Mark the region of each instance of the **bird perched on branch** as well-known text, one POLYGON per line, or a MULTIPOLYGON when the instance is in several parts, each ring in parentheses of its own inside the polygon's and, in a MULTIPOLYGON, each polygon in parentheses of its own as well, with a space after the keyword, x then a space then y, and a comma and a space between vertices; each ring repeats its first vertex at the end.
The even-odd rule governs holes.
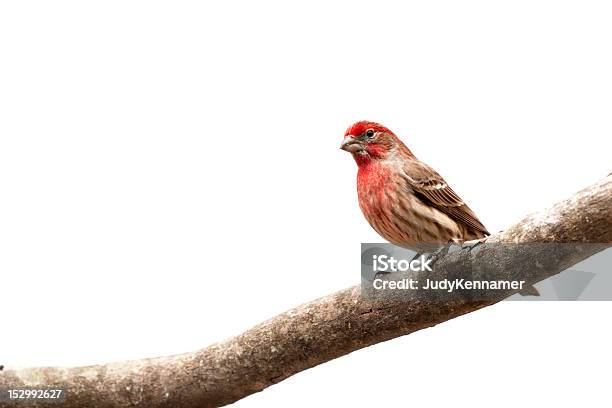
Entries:
POLYGON ((341 145, 342 149, 352 154, 358 166, 357 185, 359 205, 365 217, 372 227, 384 238, 393 244, 411 249, 419 253, 435 251, 445 247, 450 243, 462 244, 466 241, 482 239, 490 234, 475 214, 435 170, 415 157, 408 147, 389 129, 378 123, 366 121, 358 121, 348 128, 341 145))
POLYGON ((433 250, 452 242, 460 244, 465 241, 483 238, 490 234, 474 213, 435 170, 415 157, 408 147, 389 129, 375 122, 359 121, 347 129, 341 148, 352 154, 358 166, 357 185, 359 205, 365 217, 372 227, 384 238, 394 244, 420 252, 433 250))

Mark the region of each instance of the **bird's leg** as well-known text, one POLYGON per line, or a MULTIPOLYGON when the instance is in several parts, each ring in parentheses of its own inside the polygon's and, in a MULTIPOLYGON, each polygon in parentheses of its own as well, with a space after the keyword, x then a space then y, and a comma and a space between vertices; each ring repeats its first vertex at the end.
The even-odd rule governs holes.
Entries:
POLYGON ((469 241, 465 241, 462 246, 462 250, 466 249, 468 251, 466 252, 471 252, 473 249, 482 244, 486 242, 487 238, 487 237, 483 238, 469 241))
POLYGON ((413 261, 418 259, 423 255, 425 254, 423 253, 421 253, 417 252, 416 255, 410 260, 413 261))

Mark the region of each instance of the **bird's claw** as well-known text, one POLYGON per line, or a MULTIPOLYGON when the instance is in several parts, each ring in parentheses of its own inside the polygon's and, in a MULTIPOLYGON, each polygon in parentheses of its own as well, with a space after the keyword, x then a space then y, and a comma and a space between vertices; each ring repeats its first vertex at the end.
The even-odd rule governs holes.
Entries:
POLYGON ((472 245, 468 245, 465 247, 468 253, 472 251, 473 249, 482 244, 483 243, 479 241, 472 245))
POLYGON ((450 242, 433 252, 429 254, 427 260, 431 262, 428 263, 432 266, 434 266, 437 261, 447 255, 453 243, 451 242, 450 242))
POLYGON ((483 238, 479 239, 474 241, 476 242, 472 241, 464 242, 464 243, 461 249, 464 250, 469 253, 470 252, 475 248, 481 245, 486 242, 486 238, 483 238))

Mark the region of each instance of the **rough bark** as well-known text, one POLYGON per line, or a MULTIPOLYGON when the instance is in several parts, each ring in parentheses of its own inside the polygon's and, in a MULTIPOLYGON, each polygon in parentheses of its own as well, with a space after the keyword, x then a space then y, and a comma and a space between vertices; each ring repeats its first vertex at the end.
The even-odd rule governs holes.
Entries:
MULTIPOLYGON (((483 301, 460 300, 443 302, 424 299, 396 302, 381 302, 368 300, 360 296, 360 286, 355 286, 295 308, 258 325, 238 336, 192 353, 167 357, 75 368, 35 368, 0 371, 0 388, 15 387, 58 387, 66 390, 67 398, 62 407, 209 407, 227 404, 264 389, 296 373, 362 348, 425 328, 492 304, 509 295, 505 293, 500 298, 483 301)), ((521 257, 502 257, 494 247, 479 251, 452 253, 440 260, 442 264, 435 267, 442 274, 460 264, 465 257, 478 257, 470 262, 487 264, 503 262, 520 279, 527 275, 531 283, 547 278, 596 253, 612 242, 612 175, 545 211, 531 215, 501 233, 490 238, 490 242, 537 243, 569 242, 596 243, 601 245, 568 246, 569 250, 544 255, 545 261, 537 266, 521 257)), ((42 405, 19 403, 21 407, 42 405)))

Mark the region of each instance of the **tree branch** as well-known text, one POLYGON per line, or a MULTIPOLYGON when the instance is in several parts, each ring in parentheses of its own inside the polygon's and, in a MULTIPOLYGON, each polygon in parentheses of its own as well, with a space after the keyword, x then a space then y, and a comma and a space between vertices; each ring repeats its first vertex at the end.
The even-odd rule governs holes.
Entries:
MULTIPOLYGON (((192 353, 174 356, 76 368, 36 368, 0 371, 0 388, 39 387, 64 388, 67 396, 64 407, 209 407, 227 404, 264 389, 296 373, 362 348, 425 328, 492 304, 509 295, 505 293, 496 299, 439 301, 423 299, 393 302, 372 301, 360 296, 360 286, 355 286, 300 306, 256 326, 238 336, 192 353)), ((612 241, 612 175, 545 211, 527 217, 504 232, 491 237, 488 242, 534 243, 587 242, 601 245, 571 246, 566 250, 545 256, 545 268, 518 257, 503 258, 503 267, 511 271, 515 279, 527 279, 532 283, 549 277, 609 246, 612 241)), ((468 256, 475 265, 500 264, 500 253, 493 247, 476 254, 462 251, 450 254, 441 260, 440 273, 450 271, 468 256)), ((21 407, 42 405, 20 403, 21 407)))

